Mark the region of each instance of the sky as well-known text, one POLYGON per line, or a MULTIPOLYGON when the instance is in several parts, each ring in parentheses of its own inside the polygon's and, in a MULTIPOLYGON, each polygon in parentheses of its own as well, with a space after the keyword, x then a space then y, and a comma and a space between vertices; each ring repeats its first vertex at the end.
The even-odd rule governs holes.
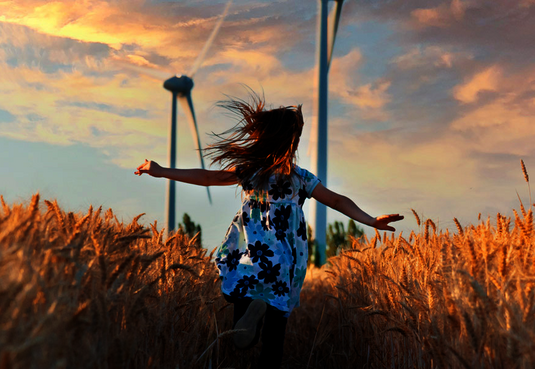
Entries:
MULTIPOLYGON (((529 190, 519 165, 522 158, 529 172, 535 169, 535 0, 454 0, 450 1, 410 0, 345 0, 329 75, 328 187, 351 198, 370 215, 401 213, 407 218, 395 226, 406 234, 418 229, 411 208, 423 218, 432 218, 440 229, 454 229, 454 216, 465 226, 498 213, 509 215, 519 206, 517 195, 529 205, 529 190)), ((164 224, 166 180, 132 174, 145 158, 167 165, 167 146, 171 98, 160 81, 139 72, 138 66, 153 69, 163 76, 188 73, 226 5, 224 0, 171 1, 125 0, 0 0, 0 193, 8 203, 27 203, 36 191, 45 199, 56 199, 65 211, 86 212, 90 205, 113 209, 118 218, 128 224, 137 214, 146 213, 139 222, 164 224)), ((244 85, 264 94, 269 106, 304 104, 305 126, 299 152, 299 165, 309 169, 308 143, 314 114, 317 3, 309 0, 265 1, 235 0, 200 70, 195 74, 192 94, 203 146, 213 142, 211 132, 220 133, 236 124, 215 105, 226 96, 247 97, 244 85)), ((203 245, 210 249, 218 245, 240 204, 240 192, 234 187, 211 187, 213 202, 210 206, 204 188, 180 183, 177 188, 177 217, 186 212, 203 228, 203 245)), ((179 108, 177 166, 190 169, 200 165, 185 116, 179 108)), ((344 215, 329 210, 328 222, 349 220, 344 215)), ((363 226, 370 236, 374 229, 363 226)))

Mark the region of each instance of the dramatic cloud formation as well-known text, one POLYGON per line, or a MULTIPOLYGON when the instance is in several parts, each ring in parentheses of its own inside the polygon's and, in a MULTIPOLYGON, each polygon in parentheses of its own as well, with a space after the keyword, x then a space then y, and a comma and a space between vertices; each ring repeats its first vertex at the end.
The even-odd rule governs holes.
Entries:
MULTIPOLYGON (((144 143, 146 150, 154 146, 154 140, 166 141, 168 96, 161 86, 161 80, 175 71, 185 72, 184 65, 191 66, 224 7, 224 3, 200 6, 174 3, 154 4, 143 2, 113 2, 99 1, 79 2, 65 1, 61 2, 30 2, 0 5, 2 13, 0 33, 3 75, 10 78, 3 88, 4 93, 17 88, 16 94, 10 97, 19 104, 4 111, 18 118, 11 125, 5 126, 2 135, 18 139, 64 144, 79 142, 96 147, 108 147, 120 158, 113 161, 126 166, 134 165, 133 153, 143 149, 139 144, 144 143), (161 76, 160 81, 152 81, 139 73, 137 66, 159 68, 152 73, 161 76), (134 139, 135 134, 149 139, 134 139), (133 135, 131 139, 123 139, 124 135, 133 135)), ((260 85, 266 90, 277 91, 282 86, 302 86, 300 91, 282 89, 282 98, 300 99, 312 89, 310 70, 296 73, 286 71, 275 55, 291 48, 299 39, 298 24, 289 22, 287 16, 270 15, 276 8, 267 4, 263 5, 256 4, 251 6, 237 5, 233 9, 204 65, 205 69, 215 66, 208 80, 204 79, 204 89, 197 87, 194 92, 199 116, 203 118, 207 108, 223 97, 222 92, 238 91, 239 84, 260 85), (217 47, 224 41, 225 47, 217 47)))
MULTIPOLYGON (((389 60, 388 69, 377 81, 388 81, 388 87, 384 92, 388 98, 381 107, 388 121, 370 128, 357 124, 352 127, 346 125, 332 131, 333 140, 345 144, 336 147, 334 156, 345 156, 357 158, 351 165, 352 171, 343 170, 347 163, 337 162, 338 170, 345 178, 353 177, 356 183, 363 183, 362 174, 369 183, 356 195, 375 193, 370 206, 380 203, 386 191, 392 195, 387 201, 427 211, 428 216, 444 216, 445 208, 454 216, 465 217, 472 222, 475 211, 462 204, 460 199, 469 199, 475 209, 479 205, 491 214, 512 204, 507 198, 507 188, 520 186, 522 181, 518 168, 519 159, 530 160, 534 154, 531 143, 535 137, 529 123, 534 121, 534 102, 533 52, 534 33, 527 31, 535 17, 533 2, 480 2, 476 1, 420 2, 401 2, 391 1, 353 4, 365 15, 355 15, 353 19, 360 22, 369 17, 378 21, 388 21, 397 31, 394 36, 402 51, 389 60), (400 191, 392 191, 392 182, 400 191)), ((360 107, 359 116, 365 120, 364 110, 360 107)), ((361 59, 371 58, 364 53, 361 59)))
MULTIPOLYGON (((508 211, 516 188, 523 185, 517 165, 521 157, 535 168, 534 130, 535 106, 535 32, 535 1, 433 0, 366 1, 346 1, 329 76, 329 183, 335 190, 349 194, 373 213, 392 211, 409 212, 411 207, 445 221, 455 216, 473 221, 478 212, 508 211)), ((164 162, 166 157, 170 94, 160 86, 166 75, 189 72, 225 6, 227 1, 167 2, 137 0, 133 1, 21 0, 0 2, 0 136, 6 139, 95 149, 110 161, 107 165, 130 169, 146 154, 164 162)), ((306 167, 309 131, 314 120, 316 5, 305 0, 291 1, 235 1, 196 78, 193 99, 202 132, 220 132, 234 124, 213 105, 225 95, 244 96, 244 84, 264 93, 273 106, 303 103, 306 121, 300 159, 306 167)), ((179 110, 179 155, 185 166, 197 166, 197 159, 184 117, 179 110)), ((128 198, 120 201, 133 209, 144 205, 128 198)), ((205 134, 201 138, 205 144, 210 140, 205 134)), ((407 220, 405 230, 415 225, 407 220)))

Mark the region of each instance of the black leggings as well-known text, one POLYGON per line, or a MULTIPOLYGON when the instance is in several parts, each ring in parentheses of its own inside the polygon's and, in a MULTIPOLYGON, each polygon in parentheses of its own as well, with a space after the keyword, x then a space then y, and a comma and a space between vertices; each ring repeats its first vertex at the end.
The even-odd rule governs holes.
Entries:
MULTIPOLYGON (((274 369, 279 368, 282 362, 285 334, 288 318, 284 316, 285 313, 268 304, 262 328, 262 321, 260 321, 257 330, 257 334, 251 346, 255 346, 260 337, 260 329, 261 327, 262 344, 262 348, 257 368, 261 369, 266 368, 274 369)), ((239 319, 243 316, 252 300, 250 299, 239 299, 233 298, 224 294, 225 299, 234 304, 233 328, 239 319)))

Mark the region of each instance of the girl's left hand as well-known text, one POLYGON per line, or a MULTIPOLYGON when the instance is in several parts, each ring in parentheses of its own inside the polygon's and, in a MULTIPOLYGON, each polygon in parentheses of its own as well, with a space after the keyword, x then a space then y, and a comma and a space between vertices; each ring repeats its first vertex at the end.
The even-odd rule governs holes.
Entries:
POLYGON ((395 222, 404 219, 404 216, 397 214, 390 214, 386 215, 383 215, 375 218, 375 222, 372 226, 377 229, 381 230, 385 230, 394 232, 395 228, 389 225, 390 222, 395 222))
POLYGON ((154 177, 160 177, 162 176, 161 171, 162 171, 162 167, 157 163, 153 161, 148 161, 146 158, 144 163, 137 167, 137 171, 133 173, 140 176, 141 176, 141 174, 145 173, 150 175, 154 177))

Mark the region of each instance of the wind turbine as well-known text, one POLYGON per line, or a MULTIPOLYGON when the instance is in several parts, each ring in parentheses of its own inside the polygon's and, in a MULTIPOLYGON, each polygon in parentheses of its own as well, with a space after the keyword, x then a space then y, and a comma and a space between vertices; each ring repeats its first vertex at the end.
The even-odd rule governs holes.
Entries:
MULTIPOLYGON (((193 79, 195 73, 199 70, 210 47, 213 42, 230 7, 232 0, 230 0, 227 4, 212 32, 203 47, 191 69, 187 75, 177 74, 165 80, 162 87, 171 92, 172 96, 172 104, 168 145, 168 164, 170 168, 176 168, 176 148, 177 126, 177 99, 181 104, 183 109, 187 117, 192 135, 198 151, 201 167, 205 169, 200 140, 191 93, 194 84, 193 79)), ((167 233, 168 235, 176 228, 176 181, 169 180, 167 184, 166 214, 167 224, 167 233)), ((155 70, 151 68, 137 66, 125 65, 128 68, 158 78, 162 78, 162 71, 155 70)), ((212 202, 209 187, 207 187, 207 192, 210 205, 212 202)))
MULTIPOLYGON (((187 116, 193 138, 196 144, 202 169, 205 169, 196 119, 191 95, 191 91, 194 85, 193 81, 193 77, 200 67, 227 14, 233 0, 229 0, 221 16, 192 67, 188 75, 175 75, 165 81, 163 87, 172 93, 172 106, 170 127, 169 134, 169 146, 168 159, 170 168, 176 168, 176 137, 177 125, 176 121, 177 105, 177 100, 179 100, 187 116)), ((167 205, 166 209, 167 221, 167 232, 168 234, 175 229, 176 221, 175 215, 176 211, 176 181, 169 180, 167 186, 167 205)), ((212 202, 209 187, 207 187, 207 192, 210 205, 212 202)))
MULTIPOLYGON (((311 168, 320 179, 325 187, 327 183, 327 156, 328 152, 327 147, 328 139, 327 118, 328 96, 328 74, 341 13, 342 6, 344 0, 322 0, 318 0, 317 37, 317 44, 316 48, 318 68, 317 83, 318 88, 317 93, 317 101, 315 107, 317 119, 317 124, 312 126, 310 145, 312 147, 311 154, 311 168), (331 19, 328 19, 328 1, 335 1, 331 15, 331 19), (312 146, 316 143, 316 147, 312 146)), ((326 263, 326 242, 327 212, 326 206, 312 199, 309 209, 309 224, 313 224, 314 235, 318 252, 318 262, 321 266, 326 263)))

